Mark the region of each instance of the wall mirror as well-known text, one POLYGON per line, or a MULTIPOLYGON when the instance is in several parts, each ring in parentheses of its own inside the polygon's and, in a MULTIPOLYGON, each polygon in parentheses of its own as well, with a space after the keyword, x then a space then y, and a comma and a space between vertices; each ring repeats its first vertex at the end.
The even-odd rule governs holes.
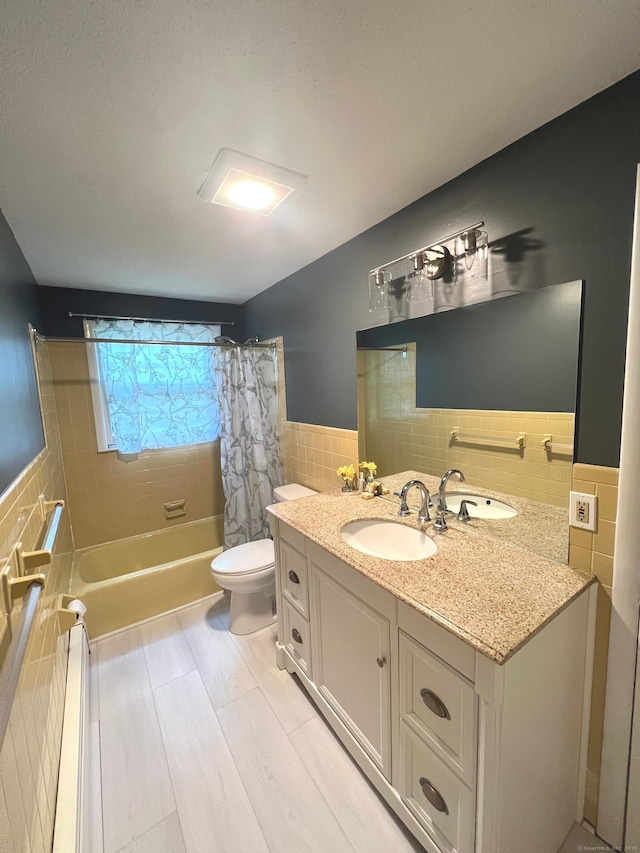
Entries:
POLYGON ((519 510, 515 519, 476 522, 483 531, 564 562, 568 553, 568 506, 571 481, 581 325, 582 283, 578 280, 358 332, 358 429, 360 458, 377 462, 379 477, 411 469, 439 478, 449 468, 459 468, 466 477, 465 489, 480 488, 512 497, 511 504, 519 510))

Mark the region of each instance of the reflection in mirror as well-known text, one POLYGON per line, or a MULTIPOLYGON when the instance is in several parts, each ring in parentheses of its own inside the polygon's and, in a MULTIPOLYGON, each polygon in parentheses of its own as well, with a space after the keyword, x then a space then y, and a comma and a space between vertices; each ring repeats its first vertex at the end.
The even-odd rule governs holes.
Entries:
POLYGON ((358 407, 360 458, 376 461, 380 476, 412 470, 438 478, 450 468, 462 469, 467 483, 448 486, 457 491, 481 489, 518 507, 516 517, 500 521, 472 519, 472 527, 566 562, 568 549, 568 504, 573 458, 574 415, 577 383, 582 285, 578 281, 452 311, 422 317, 358 333, 358 407), (385 349, 407 343, 406 352, 385 349))

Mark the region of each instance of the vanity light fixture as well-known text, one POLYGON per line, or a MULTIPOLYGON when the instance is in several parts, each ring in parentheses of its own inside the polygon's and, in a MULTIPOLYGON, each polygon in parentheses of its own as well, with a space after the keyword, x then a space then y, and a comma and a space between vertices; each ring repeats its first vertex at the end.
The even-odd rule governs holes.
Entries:
POLYGON ((266 216, 273 212, 283 201, 297 190, 306 182, 307 178, 303 175, 230 149, 221 149, 206 179, 198 191, 199 197, 208 202, 266 216))
POLYGON ((398 266, 404 263, 405 298, 409 301, 425 301, 434 298, 434 281, 444 276, 448 269, 452 271, 452 278, 458 280, 458 265, 463 264, 473 277, 487 277, 488 263, 488 234, 480 229, 485 223, 481 221, 473 225, 447 236, 435 243, 430 244, 371 270, 369 274, 369 312, 386 311, 391 308, 392 296, 391 283, 404 272, 398 266))

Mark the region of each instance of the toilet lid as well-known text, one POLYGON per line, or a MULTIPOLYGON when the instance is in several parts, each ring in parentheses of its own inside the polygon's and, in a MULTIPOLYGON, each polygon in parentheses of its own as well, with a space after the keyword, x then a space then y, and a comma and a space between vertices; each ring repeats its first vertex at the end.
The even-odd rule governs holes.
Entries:
POLYGON ((244 574, 260 570, 273 565, 275 561, 274 546, 272 539, 262 539, 230 548, 214 558, 211 564, 212 570, 221 574, 244 574))
POLYGON ((311 489, 305 487, 299 484, 294 483, 281 486, 275 488, 273 493, 276 501, 281 502, 292 500, 302 497, 312 496, 317 494, 317 492, 311 489))

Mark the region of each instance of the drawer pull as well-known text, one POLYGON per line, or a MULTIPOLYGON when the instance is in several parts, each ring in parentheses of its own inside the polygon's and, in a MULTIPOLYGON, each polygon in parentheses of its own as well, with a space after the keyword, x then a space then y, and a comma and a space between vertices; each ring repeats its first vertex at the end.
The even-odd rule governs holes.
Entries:
POLYGON ((386 658, 384 657, 381 657, 377 658, 377 665, 381 668, 383 668, 386 662, 386 658))
POLYGON ((299 644, 303 644, 303 640, 301 635, 299 631, 295 628, 291 630, 291 633, 292 637, 295 642, 299 644))
POLYGON ((288 572, 288 577, 291 582, 296 584, 300 584, 300 581, 298 575, 292 570, 288 572))
POLYGON ((449 811, 445 801, 438 791, 428 779, 422 777, 419 781, 424 795, 434 808, 448 816, 449 811))
POLYGON ((439 697, 429 689, 425 688, 420 691, 420 694, 425 704, 436 716, 449 720, 451 719, 448 709, 439 697))

